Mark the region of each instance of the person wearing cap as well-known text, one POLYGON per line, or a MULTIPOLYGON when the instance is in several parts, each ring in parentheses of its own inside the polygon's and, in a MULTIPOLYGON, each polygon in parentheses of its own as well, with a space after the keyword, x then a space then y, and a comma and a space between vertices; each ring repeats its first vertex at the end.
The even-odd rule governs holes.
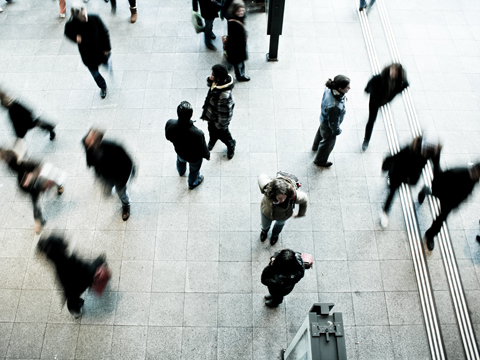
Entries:
POLYGON ((412 142, 395 155, 387 157, 384 161, 382 166, 382 170, 388 172, 389 182, 389 194, 384 205, 380 218, 381 226, 385 229, 388 225, 388 215, 395 192, 400 187, 402 183, 413 185, 417 183, 428 160, 432 159, 434 175, 439 173, 440 169, 439 165, 441 148, 442 148, 435 137, 426 135, 414 138, 412 142))
POLYGON ((366 126, 364 140, 362 145, 362 149, 364 152, 368 148, 372 133, 374 124, 376 120, 379 108, 385 105, 393 100, 397 94, 401 93, 409 84, 407 80, 406 72, 400 63, 393 63, 383 69, 381 73, 374 76, 370 79, 364 91, 370 94, 369 107, 369 117, 366 126))
POLYGON ((440 203, 440 213, 432 223, 432 224, 425 234, 425 238, 427 247, 431 252, 434 248, 434 237, 440 232, 441 228, 449 213, 460 205, 472 192, 475 186, 479 182, 480 176, 480 162, 472 166, 452 169, 445 171, 439 171, 433 178, 431 191, 426 185, 418 194, 418 200, 421 205, 427 195, 431 195, 437 197, 440 203))
POLYGON ((345 95, 350 89, 350 80, 347 76, 341 75, 337 75, 333 80, 329 79, 325 84, 326 88, 324 92, 321 106, 320 125, 315 137, 312 150, 317 152, 314 164, 321 167, 330 167, 333 163, 327 160, 334 147, 336 141, 336 137, 342 133, 340 126, 343 121, 346 112, 345 103, 345 95))

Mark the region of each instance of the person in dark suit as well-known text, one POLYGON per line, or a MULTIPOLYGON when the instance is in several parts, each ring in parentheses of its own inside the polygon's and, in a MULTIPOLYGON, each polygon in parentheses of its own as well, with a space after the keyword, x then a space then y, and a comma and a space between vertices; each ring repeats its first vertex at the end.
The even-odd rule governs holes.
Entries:
POLYGON ((105 98, 107 94, 107 88, 106 81, 98 71, 99 65, 103 64, 107 65, 110 59, 111 46, 110 43, 109 32, 101 19, 98 15, 88 14, 85 5, 73 6, 71 10, 72 16, 65 26, 65 36, 74 42, 77 43, 83 63, 87 66, 95 81, 100 90, 101 97, 105 98))
POLYGON ((239 0, 234 0, 231 5, 229 10, 228 27, 228 39, 226 43, 226 52, 228 61, 234 68, 237 81, 250 81, 249 77, 245 75, 245 63, 244 61, 248 59, 247 50, 247 31, 244 23, 245 15, 245 5, 243 1, 239 0))
POLYGON ((204 133, 194 125, 194 121, 190 120, 193 114, 193 110, 190 103, 186 101, 182 101, 177 108, 178 120, 171 119, 167 121, 165 128, 165 138, 173 143, 177 154, 177 170, 180 176, 184 175, 186 171, 186 165, 188 161, 190 172, 188 178, 188 185, 190 190, 192 190, 203 182, 204 176, 199 174, 203 159, 210 160, 210 152, 206 143, 204 133))
POLYGON ((198 12, 198 5, 200 5, 200 13, 203 18, 205 22, 204 34, 205 44, 207 48, 212 50, 216 50, 215 45, 211 41, 217 38, 213 32, 213 23, 215 18, 219 17, 219 12, 221 5, 215 0, 192 0, 192 7, 194 11, 198 12))

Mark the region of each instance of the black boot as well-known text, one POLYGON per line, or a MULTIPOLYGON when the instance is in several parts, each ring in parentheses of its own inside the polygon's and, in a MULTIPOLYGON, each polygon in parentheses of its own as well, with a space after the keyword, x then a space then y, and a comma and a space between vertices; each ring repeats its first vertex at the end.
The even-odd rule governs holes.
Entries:
POLYGON ((228 159, 232 159, 234 157, 235 151, 235 146, 231 147, 229 147, 227 153, 227 157, 228 159))
POLYGON ((260 236, 261 243, 262 241, 263 243, 266 239, 268 234, 268 231, 263 231, 262 229, 260 236))

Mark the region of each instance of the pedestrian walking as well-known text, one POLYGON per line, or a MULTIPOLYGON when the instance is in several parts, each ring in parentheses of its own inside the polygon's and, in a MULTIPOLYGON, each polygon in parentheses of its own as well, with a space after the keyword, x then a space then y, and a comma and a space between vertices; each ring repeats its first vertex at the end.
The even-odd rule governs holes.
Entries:
POLYGON ((55 125, 47 122, 33 115, 32 111, 27 108, 14 98, 0 89, 0 103, 8 112, 12 124, 17 138, 23 139, 28 131, 33 128, 38 127, 50 133, 50 140, 54 140, 56 136, 54 129, 55 125))
POLYGON ((333 80, 329 79, 325 84, 326 88, 323 95, 321 107, 320 124, 313 143, 312 150, 317 152, 314 164, 321 167, 329 167, 334 164, 327 160, 334 147, 336 141, 336 137, 342 133, 340 126, 343 121, 346 112, 345 103, 345 95, 350 89, 350 79, 343 75, 337 75, 333 80))
POLYGON ((66 0, 59 0, 60 19, 61 18, 65 18, 66 16, 66 0))
POLYGON ((231 5, 229 10, 228 29, 228 37, 225 48, 227 60, 234 68, 237 81, 250 81, 249 77, 245 75, 245 62, 248 58, 247 49, 247 31, 244 23, 245 17, 245 5, 243 1, 239 0, 234 0, 231 5))
POLYGON ((308 198, 306 194, 302 191, 297 189, 297 185, 290 177, 282 175, 279 173, 275 179, 270 179, 268 175, 263 174, 258 177, 258 184, 261 192, 264 196, 261 202, 261 229, 260 239, 262 242, 266 240, 270 228, 273 221, 275 221, 270 242, 272 246, 276 244, 280 234, 287 220, 292 216, 295 218, 305 216, 307 208, 308 198), (293 215, 296 203, 299 205, 299 210, 297 215, 293 215))
POLYGON ((177 170, 180 176, 184 175, 186 171, 186 165, 188 162, 190 170, 188 178, 188 185, 190 190, 192 190, 201 184, 204 180, 204 176, 199 174, 203 159, 210 160, 210 154, 205 139, 204 133, 194 125, 194 121, 191 120, 193 114, 193 110, 190 103, 186 101, 182 101, 177 108, 178 120, 171 119, 167 121, 165 128, 165 138, 173 143, 177 154, 177 170))
POLYGON ((198 12, 198 5, 200 5, 200 11, 201 15, 205 21, 204 35, 204 39, 206 47, 211 50, 216 50, 215 44, 213 46, 212 40, 216 39, 216 36, 213 32, 213 23, 215 18, 219 17, 219 12, 221 5, 217 1, 213 0, 192 0, 192 7, 195 12, 198 12))
POLYGON ((212 67, 212 73, 207 79, 207 84, 209 90, 203 106, 203 110, 201 119, 208 121, 209 140, 208 149, 211 151, 218 140, 222 141, 227 147, 227 155, 228 159, 232 159, 235 152, 236 142, 233 138, 229 130, 229 125, 233 116, 234 102, 232 90, 234 86, 232 77, 225 66, 218 64, 212 67))
POLYGON ((434 249, 434 238, 440 231, 443 223, 451 211, 459 206, 472 192, 475 186, 478 182, 480 178, 480 162, 470 167, 457 168, 438 173, 434 176, 431 189, 425 186, 418 195, 418 201, 422 205, 426 195, 430 194, 438 198, 440 205, 440 213, 432 223, 432 224, 425 234, 427 248, 431 251, 434 249))
POLYGON ((127 187, 134 175, 135 171, 133 163, 130 156, 126 152, 123 147, 111 141, 104 140, 105 133, 101 130, 92 128, 84 138, 82 142, 85 148, 87 164, 88 167, 94 167, 97 176, 103 181, 108 192, 115 190, 122 203, 122 217, 123 221, 127 221, 130 216, 130 200, 127 187))
POLYGON ((13 150, 0 149, 0 158, 5 161, 11 170, 16 174, 19 187, 24 192, 30 195, 33 205, 35 225, 34 229, 36 233, 40 233, 43 227, 46 223, 46 219, 43 215, 40 203, 40 195, 56 185, 58 196, 64 192, 64 184, 66 179, 66 175, 63 171, 56 168, 49 164, 41 164, 35 161, 19 161, 19 157, 13 150))
POLYGON ((411 143, 396 154, 392 156, 388 156, 384 161, 382 165, 382 170, 388 172, 389 186, 389 194, 386 200, 382 211, 380 215, 380 222, 382 227, 385 228, 388 226, 388 215, 392 201, 397 190, 403 182, 409 185, 416 185, 428 160, 432 160, 433 166, 434 176, 439 173, 440 169, 439 163, 442 146, 440 145, 435 137, 425 135, 416 137, 411 143))
POLYGON ((65 26, 65 36, 78 44, 79 51, 83 62, 88 68, 100 90, 101 97, 105 98, 107 94, 107 85, 105 80, 99 72, 99 65, 103 64, 111 68, 110 61, 111 47, 110 43, 109 32, 101 19, 98 15, 88 14, 85 5, 81 4, 73 6, 71 10, 72 16, 65 26))
POLYGON ((400 63, 394 63, 384 68, 381 73, 374 76, 370 79, 365 89, 365 92, 370 94, 369 107, 369 116, 365 131, 364 141, 362 145, 362 150, 365 151, 368 147, 372 133, 374 124, 376 120, 379 108, 385 105, 394 99, 396 95, 402 92, 409 85, 407 78, 406 72, 400 63))
POLYGON ((265 305, 272 308, 277 306, 283 302, 283 298, 291 292, 294 288, 295 284, 299 282, 304 275, 305 271, 304 263, 301 257, 301 254, 285 248, 284 250, 278 251, 271 257, 268 265, 263 271, 261 277, 261 282, 268 287, 269 294, 265 296, 265 305))
POLYGON ((84 302, 81 296, 88 288, 92 288, 101 282, 104 289, 110 277, 109 271, 106 265, 106 259, 104 255, 99 256, 92 262, 81 260, 75 254, 67 255, 67 245, 64 239, 58 236, 52 235, 45 239, 41 239, 37 245, 37 250, 41 253, 45 255, 48 260, 52 262, 55 267, 56 273, 62 287, 64 297, 69 311, 77 320, 81 315, 84 302))
POLYGON ((367 7, 367 1, 365 0, 360 0, 360 2, 359 11, 363 11, 363 10, 367 9, 367 13, 369 11, 376 1, 377 0, 371 0, 369 4, 368 5, 368 10, 367 7))
MULTIPOLYGON (((137 9, 136 0, 127 0, 129 1, 131 17, 130 16, 130 20, 132 24, 136 22, 138 14, 137 13, 137 9)), ((111 3, 111 11, 114 15, 116 12, 116 8, 117 8, 116 4, 116 0, 110 0, 111 3)), ((105 0, 105 2, 108 2, 109 0, 105 0)))

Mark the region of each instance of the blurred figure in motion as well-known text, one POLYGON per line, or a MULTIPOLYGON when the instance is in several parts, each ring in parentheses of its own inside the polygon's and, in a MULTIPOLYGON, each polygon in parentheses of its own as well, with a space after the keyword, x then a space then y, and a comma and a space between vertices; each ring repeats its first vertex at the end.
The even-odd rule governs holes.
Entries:
POLYGON ((94 290, 99 289, 98 293, 101 294, 111 276, 107 266, 105 256, 100 256, 92 262, 87 262, 80 259, 74 254, 70 255, 67 254, 67 244, 64 239, 58 236, 49 236, 48 238, 40 240, 37 245, 37 250, 45 255, 48 260, 52 262, 55 267, 58 278, 63 289, 64 296, 69 312, 76 318, 81 317, 84 301, 80 296, 91 286, 94 290))
POLYGON ((186 171, 186 165, 188 161, 190 172, 188 178, 188 185, 190 190, 192 190, 203 182, 204 178, 200 173, 203 158, 210 161, 210 152, 208 149, 203 131, 197 128, 191 118, 193 114, 193 110, 190 103, 186 101, 182 101, 177 108, 178 120, 168 120, 165 127, 165 138, 173 143, 177 154, 177 170, 180 176, 184 175, 186 171))
POLYGON ((217 38, 213 32, 213 23, 215 18, 219 17, 220 4, 215 0, 192 0, 192 7, 195 12, 198 12, 198 6, 200 3, 200 11, 201 15, 205 21, 204 35, 204 39, 206 47, 211 50, 216 50, 215 45, 211 41, 217 38))
POLYGON ((59 0, 60 18, 65 18, 66 16, 66 0, 59 0))
POLYGON ((0 158, 7 163, 10 169, 16 173, 19 186, 24 192, 30 194, 33 203, 35 224, 35 232, 38 234, 46 223, 39 201, 40 195, 56 185, 58 195, 62 194, 64 190, 64 183, 66 179, 66 173, 58 169, 47 163, 43 164, 33 161, 18 161, 19 157, 14 151, 10 150, 0 149, 0 158))
POLYGON ((439 163, 441 150, 442 146, 440 145, 435 137, 425 135, 414 138, 410 145, 406 146, 398 153, 385 159, 382 166, 382 170, 388 172, 389 182, 389 194, 384 205, 380 218, 381 226, 385 229, 388 225, 388 215, 394 195, 403 182, 412 186, 417 183, 428 160, 432 160, 433 166, 434 176, 439 173, 440 169, 439 163))
POLYGON ((272 308, 277 306, 283 302, 283 297, 289 294, 304 275, 305 271, 304 263, 300 253, 296 253, 289 249, 283 249, 285 250, 278 251, 271 257, 268 265, 263 271, 261 277, 261 282, 268 287, 269 294, 265 296, 265 305, 272 308))
POLYGON ((367 7, 367 1, 365 0, 360 0, 359 12, 360 11, 364 11, 362 10, 367 9, 368 12, 377 0, 371 0, 369 4, 368 5, 368 10, 367 7))
POLYGON ((235 151, 236 142, 233 138, 228 128, 232 118, 235 104, 232 91, 234 86, 232 77, 228 72, 227 68, 220 64, 212 66, 212 73, 207 79, 207 84, 209 90, 203 106, 203 111, 201 119, 208 121, 209 140, 208 149, 211 151, 218 140, 222 141, 227 147, 227 155, 228 159, 232 159, 234 155, 235 151))
POLYGON ((409 86, 406 73, 402 65, 398 63, 395 63, 384 68, 381 73, 373 76, 369 81, 365 89, 365 92, 370 94, 369 107, 369 116, 365 131, 364 141, 362 145, 362 150, 365 151, 368 147, 372 133, 374 124, 376 120, 379 108, 393 100, 396 95, 402 92, 405 88, 409 86))
POLYGON ((320 121, 320 125, 313 143, 312 150, 317 152, 314 164, 321 167, 330 167, 334 163, 327 161, 334 147, 336 141, 336 137, 342 133, 340 126, 343 121, 346 112, 345 103, 345 95, 350 89, 350 79, 343 75, 337 75, 332 82, 331 78, 325 83, 326 88, 322 99, 320 121))
POLYGON ((434 238, 440 231, 443 223, 451 211, 459 206, 472 192, 475 186, 478 182, 480 178, 480 162, 470 167, 457 168, 449 170, 443 172, 439 171, 433 178, 431 191, 426 185, 418 195, 418 201, 422 205, 426 195, 430 194, 438 198, 440 205, 440 215, 436 217, 429 229, 426 231, 425 236, 427 247, 431 252, 434 248, 434 238))
POLYGON ((135 172, 133 162, 122 146, 118 145, 111 141, 104 140, 105 133, 101 130, 92 128, 84 138, 83 143, 86 153, 87 167, 93 166, 98 177, 104 182, 107 189, 111 190, 115 189, 122 203, 122 220, 127 221, 130 215, 130 200, 127 187, 135 172))
POLYGON ((11 96, 0 89, 0 104, 7 110, 17 138, 23 139, 28 131, 34 127, 38 127, 50 133, 50 140, 54 140, 56 134, 54 130, 55 126, 34 116, 32 112, 11 96))
POLYGON ((245 17, 245 5, 243 1, 239 0, 234 0, 231 5, 228 12, 229 13, 228 24, 228 38, 225 49, 228 61, 234 68, 237 81, 250 81, 249 77, 245 75, 245 65, 244 61, 248 59, 247 50, 247 31, 244 23, 245 17))
POLYGON ((107 94, 107 87, 106 82, 98 70, 99 65, 104 64, 111 68, 110 57, 111 49, 109 33, 106 27, 98 15, 91 15, 87 14, 86 6, 82 4, 72 6, 71 12, 72 14, 65 26, 65 36, 74 42, 78 44, 79 51, 83 62, 88 68, 100 90, 101 97, 105 98, 107 94))
MULTIPOLYGON (((128 0, 129 2, 131 15, 130 19, 131 23, 135 23, 137 20, 137 9, 136 0, 128 0)), ((116 12, 116 0, 109 0, 112 1, 111 2, 111 11, 114 15, 116 12)), ((110 1, 108 0, 106 0, 104 1, 106 2, 110 1)))

